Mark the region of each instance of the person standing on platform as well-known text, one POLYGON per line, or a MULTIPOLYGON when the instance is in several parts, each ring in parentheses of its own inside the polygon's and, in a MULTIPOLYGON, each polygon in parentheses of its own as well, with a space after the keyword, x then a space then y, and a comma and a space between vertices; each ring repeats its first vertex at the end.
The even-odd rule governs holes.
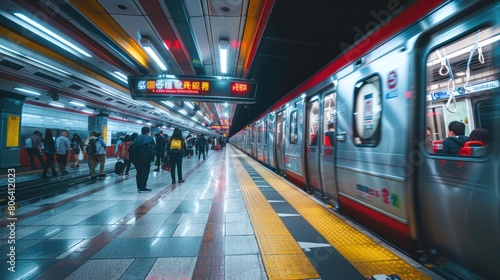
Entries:
POLYGON ((46 129, 45 133, 45 137, 43 141, 44 145, 44 151, 46 159, 43 171, 42 178, 47 178, 47 171, 50 166, 52 173, 53 177, 57 176, 55 165, 54 156, 56 152, 55 143, 55 142, 53 138, 51 129, 46 129))
POLYGON ((72 157, 74 161, 74 164, 70 166, 73 168, 78 168, 79 166, 79 160, 78 158, 79 156, 82 151, 82 140, 78 134, 76 133, 74 133, 70 144, 72 157))
POLYGON ((131 166, 131 163, 129 155, 129 148, 132 142, 132 138, 130 135, 126 135, 123 141, 123 145, 121 158, 124 160, 124 175, 127 176, 129 175, 129 171, 131 166))
POLYGON ((156 149, 154 141, 150 136, 150 128, 146 126, 141 129, 141 135, 138 135, 133 142, 131 146, 129 152, 134 154, 133 159, 134 157, 134 165, 136 169, 136 181, 138 192, 145 191, 152 191, 148 188, 146 188, 151 166, 151 163, 154 159, 156 149))
POLYGON ((203 160, 207 159, 206 158, 205 148, 206 150, 207 148, 207 140, 204 135, 205 134, 201 133, 199 138, 198 139, 197 143, 198 155, 198 160, 200 160, 201 156, 202 154, 203 156, 203 160))
POLYGON ((186 151, 186 145, 184 140, 182 137, 182 133, 179 128, 175 128, 171 137, 170 136, 170 141, 167 147, 167 152, 169 156, 171 170, 170 171, 172 180, 172 184, 177 182, 181 183, 185 181, 182 177, 182 161, 184 154, 186 151), (179 180, 176 182, 176 168, 177 170, 177 176, 179 180))
POLYGON ((166 142, 163 131, 160 131, 156 137, 156 160, 155 165, 158 167, 153 171, 160 171, 160 168, 163 162, 165 154, 165 144, 166 142))
POLYGON ((106 156, 106 148, 107 148, 106 144, 103 139, 101 133, 97 133, 95 136, 95 140, 96 148, 97 153, 93 156, 92 161, 92 168, 94 171, 96 162, 99 162, 99 173, 96 177, 107 177, 104 173, 104 168, 106 156))
POLYGON ((58 165, 62 175, 66 175, 69 174, 65 169, 67 164, 67 154, 70 149, 70 142, 67 136, 69 132, 65 131, 64 130, 61 134, 55 141, 58 165))
POLYGON ((42 151, 41 146, 42 148, 41 133, 37 130, 30 136, 31 140, 31 148, 26 148, 30 158, 31 170, 36 170, 36 167, 34 163, 34 156, 35 156, 39 159, 41 166, 42 170, 44 167, 44 161, 42 155, 42 151))

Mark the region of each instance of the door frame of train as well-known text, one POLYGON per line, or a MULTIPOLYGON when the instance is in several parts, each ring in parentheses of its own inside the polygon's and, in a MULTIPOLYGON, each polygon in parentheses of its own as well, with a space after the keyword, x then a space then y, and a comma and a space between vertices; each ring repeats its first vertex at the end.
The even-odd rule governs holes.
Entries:
POLYGON ((286 109, 281 109, 276 112, 275 122, 276 126, 275 127, 275 155, 276 169, 279 175, 285 176, 286 174, 285 156, 286 136, 286 109), (281 130, 277 129, 281 127, 281 130))
MULTIPOLYGON (((498 160, 500 156, 499 141, 500 133, 498 129, 491 132, 495 144, 490 147, 489 154, 478 157, 464 157, 448 155, 438 155, 425 151, 426 110, 431 107, 427 99, 427 59, 437 49, 444 48, 474 34, 476 30, 492 27, 498 33, 500 22, 498 15, 498 4, 492 4, 493 8, 479 1, 460 11, 441 24, 434 26, 423 33, 416 42, 415 66, 417 64, 416 77, 416 91, 419 98, 416 122, 419 132, 413 148, 416 153, 423 154, 421 163, 414 165, 416 203, 418 240, 425 258, 444 267, 465 278, 497 278, 500 274, 498 265, 499 239, 500 233, 498 197, 500 181, 498 176, 498 160), (483 274, 479 276, 470 271, 475 271, 483 274), (488 214, 480 209, 489 209, 488 214)), ((490 91, 494 106, 493 111, 500 112, 499 88, 490 91)), ((497 41, 490 59, 496 59, 493 68, 497 67, 500 59, 499 42, 497 41)), ((478 116, 473 111, 469 123, 478 124, 475 120, 478 116)), ((493 127, 500 127, 500 122, 497 115, 493 120, 493 127)), ((474 98, 482 98, 479 92, 474 98)))
POLYGON ((305 131, 304 135, 308 138, 304 140, 304 146, 305 156, 304 158, 306 190, 310 193, 322 197, 324 196, 324 191, 322 187, 320 167, 320 162, 321 146, 323 141, 322 136, 324 133, 322 125, 323 121, 322 120, 322 103, 320 99, 320 94, 316 94, 306 99, 304 106, 305 123, 304 127, 305 131), (317 119, 313 120, 311 117, 311 106, 316 103, 317 105, 317 119), (316 133, 311 140, 309 135, 314 132, 316 133), (316 126, 316 128, 311 127, 311 125, 316 126))

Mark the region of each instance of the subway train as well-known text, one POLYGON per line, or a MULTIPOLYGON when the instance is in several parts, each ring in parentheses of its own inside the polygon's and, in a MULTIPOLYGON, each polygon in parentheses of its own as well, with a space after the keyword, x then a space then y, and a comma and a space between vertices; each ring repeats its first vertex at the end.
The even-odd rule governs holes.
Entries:
POLYGON ((355 44, 279 100, 244 128, 229 139, 231 144, 304 190, 327 202, 334 209, 392 244, 418 261, 452 278, 475 279, 500 279, 500 19, 500 1, 417 1, 411 8, 400 13, 389 8, 377 14, 395 14, 393 18, 380 23, 379 28, 359 39, 355 44), (463 138, 463 145, 452 151, 448 149, 450 141, 463 138), (481 129, 487 137, 475 139, 477 129, 481 129), (461 129, 453 129, 452 124, 458 124, 461 129))

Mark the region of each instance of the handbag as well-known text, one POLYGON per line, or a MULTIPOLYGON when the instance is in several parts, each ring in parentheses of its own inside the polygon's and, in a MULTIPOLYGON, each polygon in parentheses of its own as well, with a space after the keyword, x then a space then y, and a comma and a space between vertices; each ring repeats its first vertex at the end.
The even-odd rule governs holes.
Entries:
POLYGON ((169 172, 170 170, 170 161, 168 156, 165 156, 161 167, 162 170, 167 171, 169 172))
POLYGON ((78 155, 78 160, 80 161, 84 159, 84 156, 82 152, 81 151, 78 155))

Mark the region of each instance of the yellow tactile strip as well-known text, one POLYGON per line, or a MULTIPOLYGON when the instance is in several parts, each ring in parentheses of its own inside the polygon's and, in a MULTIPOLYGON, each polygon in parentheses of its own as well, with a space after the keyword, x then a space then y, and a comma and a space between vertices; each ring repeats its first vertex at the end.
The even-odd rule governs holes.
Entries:
MULTIPOLYGON (((428 276, 393 253, 334 215, 325 208, 310 198, 306 193, 299 190, 286 182, 276 174, 270 171, 257 162, 248 157, 243 157, 271 186, 343 256, 347 260, 365 277, 378 274, 396 274, 403 279, 430 279, 428 276)), ((241 151, 232 150, 240 154, 241 151)))
POLYGON ((233 164, 247 208, 261 253, 266 272, 269 279, 303 279, 320 278, 318 273, 304 252, 300 247, 267 200, 236 157, 232 155, 232 160, 233 164))

